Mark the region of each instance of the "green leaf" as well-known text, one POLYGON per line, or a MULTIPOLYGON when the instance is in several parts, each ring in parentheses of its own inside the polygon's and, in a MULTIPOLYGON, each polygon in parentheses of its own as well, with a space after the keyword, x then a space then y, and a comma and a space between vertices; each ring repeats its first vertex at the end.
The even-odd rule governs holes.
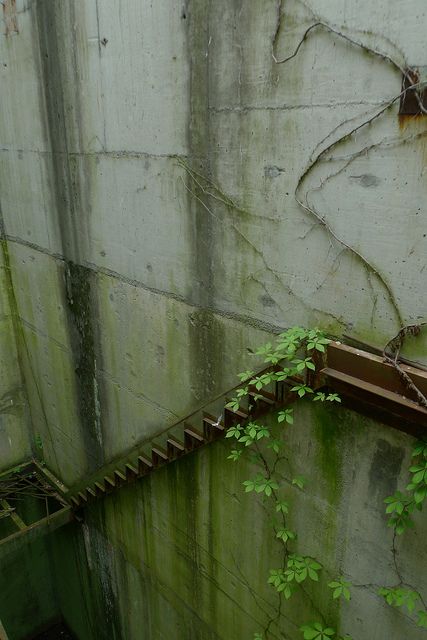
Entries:
POLYGON ((292 479, 292 485, 296 485, 297 486, 301 489, 303 489, 305 485, 306 481, 306 480, 303 476, 299 475, 301 476, 296 476, 296 477, 292 479))
POLYGON ((234 438, 239 439, 243 431, 243 429, 240 425, 230 427, 227 431, 226 436, 226 438, 236 437, 234 438))
POLYGON ((393 527, 398 535, 401 535, 408 528, 413 528, 414 524, 410 517, 408 512, 405 511, 401 514, 396 514, 391 517, 388 522, 388 526, 393 527))
POLYGON ((427 611, 426 611, 421 610, 417 612, 418 617, 417 622, 417 626, 427 629, 427 611))
POLYGON ((274 451, 274 453, 278 454, 282 445, 282 443, 280 440, 274 439, 266 446, 274 451))
POLYGON ((288 368, 284 368, 283 370, 275 373, 275 378, 277 381, 281 381, 286 380, 289 376, 291 372, 292 371, 288 368))
POLYGON ((326 398, 327 401, 336 402, 337 402, 341 403, 341 399, 339 395, 335 393, 330 393, 326 398))
POLYGON ((315 366, 311 358, 306 358, 303 360, 298 358, 292 361, 292 364, 294 364, 298 373, 300 373, 306 369, 307 368, 313 370, 315 370, 315 366))
POLYGON ((285 544, 288 540, 292 540, 296 538, 296 534, 290 530, 285 528, 284 528, 277 530, 276 537, 278 538, 282 540, 285 544))
POLYGON ((292 596, 292 586, 287 581, 283 569, 279 569, 277 570, 270 570, 270 575, 268 579, 268 583, 273 585, 279 593, 283 594, 287 600, 292 596))
POLYGON ((322 392, 317 392, 314 398, 313 399, 314 403, 315 401, 319 401, 324 402, 326 399, 326 394, 322 392))
POLYGON ((228 459, 230 459, 234 461, 237 461, 240 457, 243 451, 241 450, 232 450, 230 454, 227 458, 228 459))
POLYGON ((260 427, 256 435, 256 439, 259 440, 263 438, 269 438, 270 436, 270 432, 268 428, 266 427, 260 427))
POLYGON ((317 630, 312 628, 308 626, 304 626, 300 628, 303 633, 304 640, 312 640, 317 639, 319 634, 317 630))
POLYGON ((388 505, 386 508, 386 513, 391 513, 395 512, 400 515, 404 511, 408 501, 407 497, 403 494, 398 491, 393 495, 388 497, 383 501, 388 505))
POLYGON ((238 376, 241 382, 245 382, 247 381, 255 375, 255 372, 253 371, 248 370, 238 374, 238 376))
POLYGON ((412 457, 416 457, 421 455, 425 458, 427 458, 427 441, 425 440, 423 441, 418 441, 415 445, 412 452, 412 457))
POLYGON ((330 627, 325 627, 319 622, 315 622, 307 625, 302 626, 300 629, 303 633, 304 640, 330 640, 331 637, 335 636, 335 630, 330 627))
POLYGON ((254 490, 255 489, 255 485, 254 481, 250 480, 247 480, 243 482, 243 484, 245 487, 245 492, 250 492, 254 490))
POLYGON ((285 421, 290 424, 293 424, 294 420, 293 419, 293 408, 289 408, 278 412, 278 422, 280 423, 285 421))
POLYGON ((415 604, 420 598, 419 594, 415 591, 399 587, 395 588, 389 588, 383 587, 379 589, 378 594, 382 596, 390 606, 399 607, 406 607, 409 613, 412 613, 415 608, 415 604))
POLYGON ((414 499, 417 504, 421 503, 423 502, 427 495, 427 486, 423 485, 415 490, 414 493, 414 499))
POLYGON ((298 583, 303 582, 308 577, 312 580, 318 582, 318 572, 321 568, 321 565, 313 559, 309 557, 303 557, 292 554, 290 556, 287 564, 288 568, 285 572, 288 581, 290 582, 294 580, 298 583))
POLYGON ((270 352, 272 349, 272 344, 269 342, 259 347, 256 352, 256 355, 263 355, 266 353, 270 352))
POLYGON ((276 512, 282 512, 283 514, 287 514, 289 509, 289 503, 285 501, 278 501, 276 504, 276 512))
POLYGON ((425 480, 425 471, 423 470, 421 471, 419 471, 414 474, 412 481, 415 484, 419 484, 425 480))
POLYGON ((348 601, 351 599, 350 589, 351 583, 346 581, 342 578, 341 578, 331 582, 327 586, 333 590, 333 596, 332 594, 333 599, 337 599, 341 597, 348 601))
POLYGON ((237 398, 234 398, 226 404, 225 407, 230 409, 234 412, 238 411, 240 407, 240 406, 239 402, 237 398))
POLYGON ((308 393, 313 393, 312 389, 306 385, 301 383, 302 384, 298 384, 291 388, 291 391, 295 392, 299 395, 297 396, 302 397, 308 393))
POLYGON ((273 584, 276 588, 280 583, 285 581, 284 573, 283 569, 280 569, 276 570, 270 570, 270 575, 268 579, 268 584, 273 584))

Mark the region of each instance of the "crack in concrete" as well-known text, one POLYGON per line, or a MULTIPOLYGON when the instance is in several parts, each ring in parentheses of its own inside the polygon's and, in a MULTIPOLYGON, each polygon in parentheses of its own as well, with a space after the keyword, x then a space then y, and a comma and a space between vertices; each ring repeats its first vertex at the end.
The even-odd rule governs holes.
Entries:
POLYGON ((62 157, 111 157, 116 159, 125 158, 138 159, 142 158, 163 159, 169 159, 173 160, 180 159, 187 159, 188 155, 175 153, 165 154, 156 154, 148 152, 133 150, 118 150, 68 151, 32 149, 27 149, 15 148, 8 146, 0 146, 0 152, 6 153, 29 154, 35 154, 41 156, 53 157, 57 156, 62 157))
POLYGON ((380 106, 383 101, 370 101, 364 100, 360 101, 356 100, 355 101, 347 100, 349 101, 337 102, 300 104, 264 105, 226 105, 217 107, 215 106, 210 106, 209 110, 215 113, 239 113, 243 114, 252 112, 263 111, 289 111, 308 110, 324 108, 330 109, 346 107, 361 106, 380 106))
POLYGON ((103 377, 119 388, 127 392, 131 395, 140 400, 142 400, 153 407, 159 410, 167 416, 171 416, 177 420, 178 420, 180 416, 171 410, 163 406, 142 392, 138 392, 132 389, 126 385, 121 384, 113 375, 105 370, 106 369, 99 368, 98 371, 103 377))
MULTIPOLYGON (((259 330, 271 333, 278 333, 284 330, 284 326, 272 323, 236 312, 227 310, 212 306, 207 306, 193 302, 181 294, 156 288, 107 268, 100 266, 88 261, 83 261, 82 265, 95 273, 109 277, 128 285, 180 302, 193 309, 197 309, 209 311, 221 317, 236 321, 259 330)), ((27 247, 42 254, 64 263, 66 262, 65 257, 59 253, 51 251, 49 249, 15 236, 7 235, 6 241, 27 247)))

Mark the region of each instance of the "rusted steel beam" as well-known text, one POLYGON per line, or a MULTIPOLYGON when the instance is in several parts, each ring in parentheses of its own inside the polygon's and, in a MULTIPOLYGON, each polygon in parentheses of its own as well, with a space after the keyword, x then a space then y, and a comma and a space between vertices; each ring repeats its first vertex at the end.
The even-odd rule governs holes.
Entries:
MULTIPOLYGON (((327 367, 347 374, 401 395, 416 401, 416 397, 411 389, 406 386, 395 367, 385 361, 381 356, 369 353, 365 351, 336 342, 332 342, 327 349, 327 367)), ((424 395, 427 395, 427 371, 404 364, 400 364, 401 369, 407 374, 424 395)))
POLYGON ((185 448, 183 444, 175 438, 171 436, 167 440, 167 453, 169 460, 173 460, 185 453, 185 448))
POLYGON ((154 467, 157 467, 168 462, 169 460, 167 452, 165 451, 160 447, 156 445, 152 447, 152 462, 154 467))
MULTIPOLYGON (((416 402, 416 395, 404 382, 396 369, 379 355, 333 341, 327 348, 327 363, 322 362, 322 354, 316 354, 316 372, 308 381, 315 390, 327 386, 340 393, 346 406, 410 433, 419 433, 419 428, 427 427, 427 411, 416 402)), ((238 423, 242 424, 273 409, 290 405, 296 398, 296 394, 289 391, 291 385, 301 380, 288 380, 286 384, 278 381, 274 386, 274 393, 250 388, 249 409, 241 407, 237 412, 224 408, 222 417, 218 419, 206 412, 192 414, 192 419, 201 420, 202 428, 201 432, 185 419, 173 426, 181 425, 183 442, 169 434, 166 439, 166 449, 154 442, 151 446, 151 459, 137 451, 130 452, 120 461, 113 462, 97 472, 93 479, 86 482, 86 491, 79 493, 77 488, 73 490, 74 507, 84 507, 91 498, 98 497, 151 472, 151 471, 224 435, 228 427, 238 423), (100 484, 99 479, 101 472, 105 480, 100 484), (87 490, 88 485, 93 488, 94 492, 87 490), (118 472, 118 467, 123 468, 124 472, 118 472), (108 468, 109 475, 104 475, 108 468)), ((427 395, 427 371, 407 364, 400 364, 401 368, 423 394, 427 395)), ((226 394, 221 397, 227 402, 226 394)), ((271 371, 271 367, 263 371, 271 371)))
POLYGON ((184 430, 184 443, 186 451, 191 451, 200 446, 204 444, 205 441, 203 435, 196 429, 190 425, 186 423, 184 430))
POLYGON ((216 439, 224 435, 225 427, 221 420, 222 416, 218 419, 215 419, 215 417, 209 414, 205 414, 203 418, 203 431, 205 439, 208 442, 216 439))
POLYGON ((403 75, 399 112, 400 116, 404 115, 417 116, 426 115, 427 105, 427 90, 420 84, 420 74, 418 69, 413 68, 411 69, 406 69, 403 75))
MULTIPOLYGON (((427 410, 419 404, 415 393, 404 381, 395 367, 387 362, 380 356, 336 342, 332 342, 327 349, 327 366, 321 370, 327 385, 341 394, 346 404, 356 410, 371 416, 409 433, 419 434, 423 427, 427 429, 427 410)), ((427 372, 412 366, 400 364, 400 368, 408 375, 415 386, 420 390, 422 394, 427 395, 427 372)))

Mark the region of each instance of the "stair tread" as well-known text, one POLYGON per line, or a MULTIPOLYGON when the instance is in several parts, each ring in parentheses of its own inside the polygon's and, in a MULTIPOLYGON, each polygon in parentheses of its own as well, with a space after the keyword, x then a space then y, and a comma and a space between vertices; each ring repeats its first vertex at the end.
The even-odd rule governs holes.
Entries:
POLYGON ((251 390, 248 395, 252 397, 256 397, 263 402, 268 403, 266 404, 274 405, 276 401, 275 401, 274 397, 269 396, 265 393, 261 392, 263 391, 251 390))
POLYGON ((180 442, 174 438, 170 437, 169 437, 167 441, 167 443, 180 450, 180 451, 184 451, 185 449, 184 445, 180 442))
POLYGON ((138 460, 143 464, 149 467, 151 467, 153 466, 151 460, 142 455, 141 454, 139 457, 138 455, 138 460))
POLYGON ((157 455, 166 460, 168 459, 167 453, 163 449, 156 445, 152 446, 152 452, 153 452, 157 455))
POLYGON ((202 442, 204 441, 204 437, 198 430, 191 426, 188 426, 184 428, 184 433, 186 433, 192 437, 202 442))
POLYGON ((220 430, 224 430, 225 428, 224 424, 222 422, 218 422, 218 420, 211 416, 205 415, 202 421, 220 430))
MULTIPOLYGON (((235 410, 225 407, 225 411, 226 411, 234 415, 242 417, 243 419, 247 419, 249 417, 249 413, 240 407, 239 409, 235 410)), ((226 401, 229 402, 229 400, 226 401)))

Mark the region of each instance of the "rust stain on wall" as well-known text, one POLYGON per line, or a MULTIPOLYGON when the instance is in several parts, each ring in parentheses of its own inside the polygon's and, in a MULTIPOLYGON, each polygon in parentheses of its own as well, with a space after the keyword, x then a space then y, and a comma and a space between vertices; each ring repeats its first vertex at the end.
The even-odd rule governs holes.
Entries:
POLYGON ((5 34, 6 36, 14 34, 19 33, 17 19, 16 4, 16 0, 3 0, 3 14, 5 26, 5 34))

